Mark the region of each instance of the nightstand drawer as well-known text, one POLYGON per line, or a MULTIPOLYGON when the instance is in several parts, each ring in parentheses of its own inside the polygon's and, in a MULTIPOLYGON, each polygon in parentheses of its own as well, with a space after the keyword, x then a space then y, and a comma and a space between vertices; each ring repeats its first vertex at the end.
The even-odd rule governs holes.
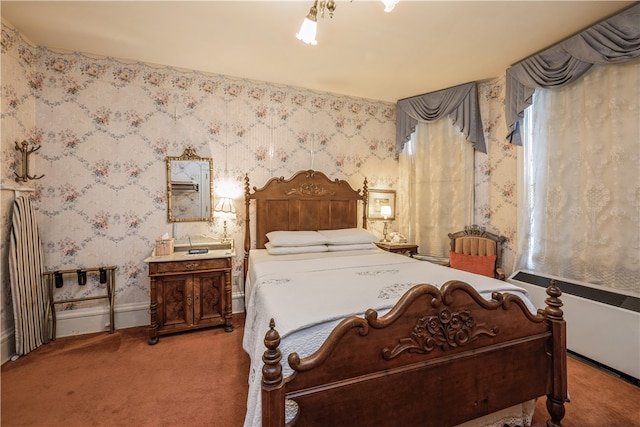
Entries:
POLYGON ((222 258, 218 259, 197 259, 182 261, 160 262, 149 263, 149 274, 184 273, 184 272, 230 268, 230 259, 226 258, 222 258))

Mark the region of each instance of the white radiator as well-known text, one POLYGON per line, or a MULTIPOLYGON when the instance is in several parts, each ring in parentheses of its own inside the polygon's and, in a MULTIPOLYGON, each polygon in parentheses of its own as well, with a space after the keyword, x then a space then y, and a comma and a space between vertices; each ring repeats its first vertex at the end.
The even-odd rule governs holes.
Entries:
POLYGON ((563 291, 561 299, 564 304, 562 308, 567 325, 567 346, 569 350, 622 373, 632 377, 637 381, 640 377, 640 297, 630 292, 612 289, 546 275, 542 275, 519 269, 507 281, 527 289, 534 305, 539 308, 545 308, 546 290, 550 279, 556 279, 558 287, 563 291))

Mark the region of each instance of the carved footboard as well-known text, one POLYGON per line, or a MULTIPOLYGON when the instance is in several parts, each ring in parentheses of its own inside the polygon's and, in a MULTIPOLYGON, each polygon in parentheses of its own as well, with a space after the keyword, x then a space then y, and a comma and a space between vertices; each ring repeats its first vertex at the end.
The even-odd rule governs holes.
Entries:
POLYGON ((442 291, 428 284, 418 285, 409 290, 389 313, 379 317, 377 311, 369 310, 364 317, 352 316, 343 320, 314 354, 302 359, 294 352, 287 359, 294 373, 285 379, 282 375, 280 339, 273 320, 266 335, 262 387, 262 425, 268 427, 285 426, 285 400, 298 406, 288 425, 311 426, 341 425, 358 426, 390 426, 407 425, 440 427, 459 424, 546 394, 550 418, 547 426, 561 426, 566 398, 566 329, 561 308, 560 291, 552 282, 548 289, 547 307, 533 316, 523 302, 514 295, 494 293, 490 301, 485 300, 468 284, 453 280, 443 285, 442 291))

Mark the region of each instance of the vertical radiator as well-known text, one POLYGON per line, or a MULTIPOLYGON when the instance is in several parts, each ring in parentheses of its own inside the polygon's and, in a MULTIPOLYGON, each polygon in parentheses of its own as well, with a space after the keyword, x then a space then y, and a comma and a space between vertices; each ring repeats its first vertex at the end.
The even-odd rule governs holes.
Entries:
POLYGON ((546 275, 542 275, 524 270, 518 270, 509 277, 508 281, 527 290, 534 305, 541 308, 545 307, 546 291, 550 279, 555 279, 562 292, 563 310, 567 326, 567 347, 571 351, 630 377, 638 382, 640 378, 640 297, 631 292, 613 289, 546 275))

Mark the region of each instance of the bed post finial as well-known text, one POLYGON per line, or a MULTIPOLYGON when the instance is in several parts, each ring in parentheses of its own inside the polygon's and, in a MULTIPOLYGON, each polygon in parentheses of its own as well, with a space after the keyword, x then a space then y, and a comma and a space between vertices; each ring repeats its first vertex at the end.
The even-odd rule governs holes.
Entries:
POLYGON ((278 332, 275 329, 275 325, 274 318, 270 320, 269 330, 265 335, 264 343, 266 348, 262 359, 264 363, 263 370, 263 377, 262 381, 263 385, 268 386, 278 385, 282 380, 282 367, 280 363, 282 355, 278 347, 280 343, 281 339, 278 332))
POLYGON ((275 323, 273 317, 270 321, 269 330, 265 335, 264 343, 267 349, 264 351, 262 359, 264 364, 262 370, 262 426, 285 426, 285 395, 281 361, 282 355, 278 347, 281 340, 279 334, 275 329, 275 323))
POLYGON ((551 279, 548 287, 546 292, 549 297, 544 301, 547 303, 547 307, 545 308, 545 312, 548 318, 556 320, 563 320, 563 312, 561 308, 563 304, 559 297, 562 295, 562 291, 557 286, 556 280, 551 279))
POLYGON ((562 427, 561 420, 564 418, 565 412, 564 402, 568 401, 567 388, 566 338, 566 324, 563 318, 563 312, 561 308, 563 304, 559 297, 563 294, 554 279, 551 279, 548 287, 546 291, 548 297, 545 301, 547 305, 544 311, 547 320, 550 324, 552 332, 552 365, 553 375, 552 392, 547 395, 546 407, 548 412, 551 417, 547 422, 547 427, 562 427))
POLYGON ((250 248, 250 217, 249 213, 250 201, 250 187, 248 173, 246 173, 244 178, 245 184, 245 224, 244 247, 244 278, 246 282, 246 278, 248 269, 248 260, 250 248))
POLYGON ((368 199, 368 182, 366 176, 364 179, 362 192, 363 192, 362 196, 363 204, 363 228, 367 230, 367 221, 368 199))

